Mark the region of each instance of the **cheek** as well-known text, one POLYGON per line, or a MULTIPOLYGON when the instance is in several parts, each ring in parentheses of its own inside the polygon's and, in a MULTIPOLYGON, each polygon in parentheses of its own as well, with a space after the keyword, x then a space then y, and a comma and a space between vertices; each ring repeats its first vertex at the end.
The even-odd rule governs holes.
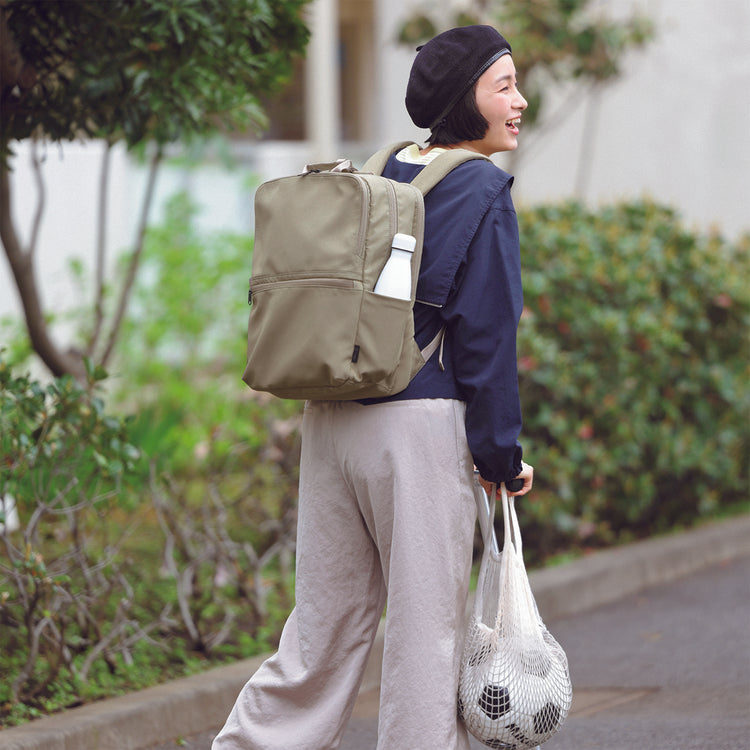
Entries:
POLYGON ((485 103, 479 107, 480 111, 488 122, 492 128, 500 128, 505 126, 505 122, 510 116, 510 109, 506 101, 502 98, 496 98, 496 99, 485 103))
POLYGON ((508 130, 506 124, 507 116, 503 113, 496 113, 492 119, 487 119, 490 124, 490 130, 499 133, 505 132, 508 130))

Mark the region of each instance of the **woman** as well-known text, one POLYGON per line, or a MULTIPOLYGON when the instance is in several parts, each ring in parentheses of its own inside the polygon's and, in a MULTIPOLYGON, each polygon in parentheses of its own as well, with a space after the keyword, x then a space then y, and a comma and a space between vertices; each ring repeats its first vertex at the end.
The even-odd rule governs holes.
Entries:
MULTIPOLYGON (((360 402, 308 402, 303 419, 297 557, 296 606, 283 631, 277 654, 268 659, 243 689, 212 750, 323 750, 337 747, 353 705, 386 600, 387 606, 377 747, 383 750, 468 750, 468 738, 455 708, 471 564, 475 511, 471 482, 475 465, 487 486, 520 477, 525 481, 520 496, 532 489, 533 469, 522 462, 518 441, 521 425, 516 366, 516 331, 522 308, 517 220, 509 193, 513 178, 484 159, 461 164, 426 196, 425 240, 414 314, 417 340, 421 347, 445 326, 444 350, 434 355, 404 391, 390 398, 360 402)), ((466 148, 487 156, 516 148, 521 116, 527 105, 518 90, 509 43, 489 25, 451 29, 419 48, 407 86, 406 107, 415 124, 431 130, 425 149, 412 146, 392 156, 382 174, 398 181, 411 181, 423 166, 444 149, 466 148)))

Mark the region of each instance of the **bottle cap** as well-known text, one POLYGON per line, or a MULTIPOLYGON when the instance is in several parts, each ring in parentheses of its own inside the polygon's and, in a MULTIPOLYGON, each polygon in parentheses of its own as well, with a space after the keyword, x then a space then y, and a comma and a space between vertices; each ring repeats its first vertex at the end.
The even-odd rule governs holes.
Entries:
POLYGON ((392 243, 392 247, 410 252, 414 252, 416 245, 416 237, 402 233, 395 233, 392 243))

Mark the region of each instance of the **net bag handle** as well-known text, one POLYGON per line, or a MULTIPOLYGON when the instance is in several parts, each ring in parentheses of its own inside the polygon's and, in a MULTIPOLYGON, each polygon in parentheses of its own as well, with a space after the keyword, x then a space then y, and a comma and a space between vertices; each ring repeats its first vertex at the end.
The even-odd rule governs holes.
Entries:
MULTIPOLYGON (((489 496, 477 482, 478 491, 475 495, 480 525, 483 533, 483 540, 485 548, 490 547, 495 555, 499 554, 498 542, 494 527, 494 521, 496 509, 497 483, 492 483, 489 496)), ((513 549, 516 555, 522 560, 522 539, 515 506, 515 496, 509 496, 503 482, 500 487, 504 526, 504 544, 503 549, 513 549)))
POLYGON ((473 487, 478 519, 480 527, 481 535, 485 551, 491 550, 496 558, 499 554, 499 549, 496 535, 493 527, 494 511, 494 506, 492 506, 489 498, 479 481, 479 473, 475 468, 473 487))
MULTIPOLYGON (((489 583, 496 574, 503 581, 511 568, 515 567, 519 574, 526 577, 526 567, 523 559, 521 534, 513 497, 509 495, 503 483, 500 487, 500 493, 503 510, 504 532, 504 541, 502 550, 498 550, 498 543, 494 526, 497 490, 497 485, 492 483, 489 497, 477 480, 475 484, 475 497, 484 545, 483 559, 479 574, 474 604, 474 616, 489 625, 489 620, 484 620, 487 592, 484 588, 489 585, 491 591, 494 584, 489 583)), ((535 623, 539 616, 537 607, 527 580, 525 588, 528 611, 535 623)), ((497 608, 496 617, 503 617, 502 611, 497 608)))
POLYGON ((522 539, 519 524, 515 507, 515 496, 508 495, 505 485, 501 483, 501 497, 503 505, 503 511, 505 538, 505 544, 512 544, 516 554, 522 561, 522 539))

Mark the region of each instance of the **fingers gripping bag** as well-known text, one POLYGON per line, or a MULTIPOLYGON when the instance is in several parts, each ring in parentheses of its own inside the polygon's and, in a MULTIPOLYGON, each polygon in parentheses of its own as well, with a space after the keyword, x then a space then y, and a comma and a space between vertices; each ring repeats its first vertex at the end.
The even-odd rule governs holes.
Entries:
POLYGON ((490 500, 477 481, 475 491, 484 546, 473 612, 468 626, 461 666, 458 701, 459 712, 469 732, 487 747, 505 750, 524 750, 538 747, 558 732, 568 714, 572 700, 572 687, 565 652, 545 626, 539 614, 531 589, 523 560, 521 536, 513 500, 501 485, 504 528, 504 545, 500 552, 493 526, 496 493, 493 485, 490 500))

